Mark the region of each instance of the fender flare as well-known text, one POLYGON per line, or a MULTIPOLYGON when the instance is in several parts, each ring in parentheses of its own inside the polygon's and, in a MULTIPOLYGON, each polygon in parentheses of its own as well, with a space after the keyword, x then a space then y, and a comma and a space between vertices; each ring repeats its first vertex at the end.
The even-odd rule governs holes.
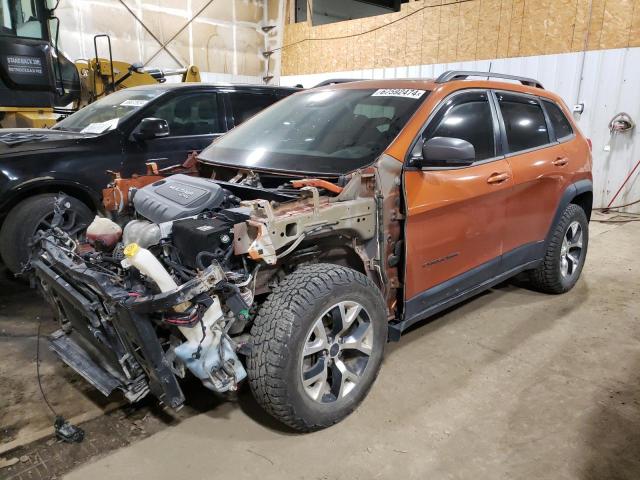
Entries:
POLYGON ((587 192, 593 192, 593 182, 589 179, 582 179, 568 186, 563 193, 547 233, 545 240, 545 246, 546 246, 550 238, 554 226, 557 222, 568 205, 578 196, 587 192))
POLYGON ((5 197, 0 205, 0 216, 4 218, 14 206, 29 197, 41 193, 57 193, 57 191, 65 191, 69 194, 77 198, 78 196, 76 192, 80 192, 81 196, 78 200, 83 201, 87 206, 95 211, 100 208, 100 195, 95 192, 91 189, 80 183, 69 180, 48 177, 46 178, 32 179, 17 185, 12 186, 10 190, 4 192, 3 197, 5 197))

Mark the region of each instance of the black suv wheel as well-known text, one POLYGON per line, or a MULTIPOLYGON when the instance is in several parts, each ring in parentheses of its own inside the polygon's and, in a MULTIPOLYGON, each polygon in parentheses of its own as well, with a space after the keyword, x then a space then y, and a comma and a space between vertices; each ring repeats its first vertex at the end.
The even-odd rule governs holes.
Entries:
MULTIPOLYGON (((7 268, 14 273, 19 273, 29 257, 29 241, 38 229, 47 227, 53 218, 56 194, 41 194, 29 198, 16 205, 7 216, 0 231, 0 254, 7 268)), ((83 202, 67 195, 68 205, 61 228, 72 235, 86 228, 95 216, 83 202)))

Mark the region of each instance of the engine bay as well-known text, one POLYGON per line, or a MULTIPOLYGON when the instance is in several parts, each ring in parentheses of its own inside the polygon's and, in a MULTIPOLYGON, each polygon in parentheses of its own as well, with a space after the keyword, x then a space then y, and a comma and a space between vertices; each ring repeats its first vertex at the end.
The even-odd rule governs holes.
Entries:
POLYGON ((346 244, 368 262, 368 251, 375 256, 378 219, 371 178, 357 171, 340 186, 322 179, 302 180, 280 179, 280 185, 264 188, 257 173, 241 172, 229 179, 219 180, 182 174, 172 175, 128 192, 131 213, 114 218, 96 217, 82 240, 74 240, 56 226, 56 217, 63 218, 65 197, 58 200, 51 230, 39 231, 34 239, 31 263, 41 289, 55 312, 61 328, 51 340, 53 350, 66 362, 106 395, 118 389, 132 402, 150 393, 172 408, 179 408, 185 400, 177 379, 195 375, 208 389, 220 394, 236 390, 247 375, 243 357, 251 346, 250 326, 265 296, 277 285, 280 278, 297 265, 333 254, 346 244))

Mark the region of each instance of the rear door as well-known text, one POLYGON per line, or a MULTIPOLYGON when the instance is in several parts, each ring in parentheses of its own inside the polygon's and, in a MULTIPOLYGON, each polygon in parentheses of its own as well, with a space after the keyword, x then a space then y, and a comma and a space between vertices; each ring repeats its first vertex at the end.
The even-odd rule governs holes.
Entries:
POLYGON ((431 118, 411 154, 420 155, 422 142, 434 137, 455 137, 471 142, 476 152, 476 161, 468 167, 428 167, 420 169, 405 167, 404 182, 407 215, 406 224, 406 260, 405 297, 408 317, 419 316, 430 308, 475 286, 499 273, 506 214, 506 203, 511 185, 511 174, 508 161, 502 158, 495 107, 485 90, 471 90, 456 93, 444 100, 431 118))
POLYGON ((226 130, 219 94, 214 91, 201 91, 197 92, 186 93, 164 97, 160 97, 159 101, 145 110, 142 116, 165 119, 169 125, 169 136, 140 141, 130 136, 126 149, 126 163, 136 163, 138 168, 144 170, 144 163, 155 162, 160 169, 170 166, 184 163, 189 153, 203 150, 218 136, 222 135, 226 130))
MULTIPOLYGON (((573 137, 573 132, 569 123, 562 127, 558 122, 558 132, 561 141, 557 141, 553 127, 540 98, 530 95, 511 92, 496 91, 495 95, 505 133, 505 149, 508 161, 513 174, 513 186, 507 204, 507 214, 504 263, 507 270, 541 257, 543 250, 543 242, 548 232, 563 192, 569 179, 570 160, 564 147, 564 141, 573 137)), ((550 105, 546 110, 552 112, 550 105)))

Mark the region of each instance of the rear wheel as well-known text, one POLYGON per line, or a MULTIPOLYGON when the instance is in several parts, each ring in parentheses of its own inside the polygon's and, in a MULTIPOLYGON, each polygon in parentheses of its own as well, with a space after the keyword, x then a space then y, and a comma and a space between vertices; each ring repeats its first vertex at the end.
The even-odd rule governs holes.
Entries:
POLYGON ((352 412, 365 397, 374 381, 380 368, 386 339, 387 326, 385 305, 379 290, 365 275, 344 267, 327 264, 319 264, 300 268, 286 278, 274 291, 263 305, 252 329, 252 351, 248 358, 248 372, 251 388, 256 399, 265 410, 282 422, 300 431, 318 430, 335 424, 352 412))
MULTIPOLYGON (((7 268, 14 273, 19 273, 29 257, 29 241, 37 230, 50 227, 54 212, 54 204, 57 194, 41 194, 29 198, 16 205, 7 216, 0 231, 0 254, 7 268)), ((93 218, 94 214, 84 203, 73 197, 67 196, 68 204, 60 228, 74 236, 87 227, 93 218)))
POLYGON ((579 205, 569 204, 554 227, 549 241, 544 259, 540 266, 531 272, 530 277, 532 283, 535 288, 543 292, 556 294, 568 292, 576 283, 584 266, 588 244, 588 221, 584 211, 579 205))

